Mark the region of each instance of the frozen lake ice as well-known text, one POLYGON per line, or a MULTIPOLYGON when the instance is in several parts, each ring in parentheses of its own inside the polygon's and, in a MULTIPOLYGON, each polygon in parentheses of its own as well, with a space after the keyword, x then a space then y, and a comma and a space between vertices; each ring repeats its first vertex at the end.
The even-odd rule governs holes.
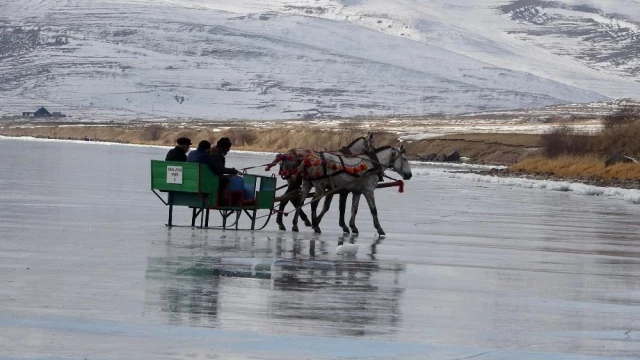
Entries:
MULTIPOLYGON (((393 189, 380 189, 376 194, 381 222, 388 236, 376 239, 364 200, 359 213, 358 253, 353 257, 335 255, 338 241, 351 239, 338 229, 336 204, 322 223, 323 234, 317 235, 305 228, 298 234, 278 231, 273 220, 263 232, 242 232, 165 227, 167 210, 149 189, 149 159, 162 159, 167 149, 116 145, 34 141, 0 138, 0 151, 5 155, 0 162, 0 359, 420 359, 627 359, 640 357, 640 205, 619 199, 487 181, 452 174, 432 164, 416 164, 402 195, 393 189)), ((237 168, 266 163, 272 156, 231 152, 228 162, 237 168)), ((176 221, 185 224, 189 222, 189 210, 176 209, 176 221)))

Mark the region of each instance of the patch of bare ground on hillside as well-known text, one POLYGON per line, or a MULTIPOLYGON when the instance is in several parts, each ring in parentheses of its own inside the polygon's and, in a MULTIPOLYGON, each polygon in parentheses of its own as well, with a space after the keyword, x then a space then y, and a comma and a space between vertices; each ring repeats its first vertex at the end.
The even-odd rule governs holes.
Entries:
MULTIPOLYGON (((148 125, 112 125, 108 124, 86 125, 49 124, 45 126, 12 126, 0 127, 0 134, 7 136, 30 136, 43 138, 94 141, 171 146, 178 137, 189 137, 196 145, 199 140, 208 140, 214 143, 221 137, 229 137, 234 145, 234 149, 254 151, 281 152, 294 148, 310 148, 324 150, 334 150, 346 145, 357 137, 365 135, 366 131, 355 127, 351 128, 325 130, 301 126, 275 125, 269 128, 249 127, 193 127, 171 126, 154 124, 148 125)), ((494 164, 512 164, 537 151, 538 135, 508 134, 474 134, 452 135, 421 140, 400 142, 397 134, 385 131, 374 132, 377 146, 404 144, 410 158, 417 159, 433 153, 440 154, 449 154, 457 149, 462 156, 470 158, 472 162, 494 164)))

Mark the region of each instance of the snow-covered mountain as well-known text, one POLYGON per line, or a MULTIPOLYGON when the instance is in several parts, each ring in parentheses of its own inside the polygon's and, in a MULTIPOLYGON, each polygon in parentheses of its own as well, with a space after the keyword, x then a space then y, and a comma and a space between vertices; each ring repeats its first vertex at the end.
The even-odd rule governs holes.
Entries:
POLYGON ((75 115, 73 119, 156 118, 275 119, 335 116, 447 113, 537 107, 555 104, 589 102, 624 97, 640 98, 640 67, 638 60, 640 17, 640 1, 611 0, 588 3, 575 1, 425 0, 25 0, 0 0, 0 115, 12 115, 44 105, 53 110, 75 115))

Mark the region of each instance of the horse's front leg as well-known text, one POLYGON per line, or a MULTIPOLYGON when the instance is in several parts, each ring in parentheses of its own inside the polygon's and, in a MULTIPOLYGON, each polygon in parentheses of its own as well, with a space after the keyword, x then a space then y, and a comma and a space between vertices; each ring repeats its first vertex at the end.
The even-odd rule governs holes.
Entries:
MULTIPOLYGON (((311 227, 312 225, 310 220, 305 212, 301 209, 300 210, 300 217, 304 223, 306 227, 311 227)), ((292 200, 292 204, 297 208, 303 205, 306 199, 304 199, 301 203, 299 195, 293 198, 296 200, 292 200)))
POLYGON ((340 191, 339 204, 339 225, 342 229, 344 233, 350 233, 350 229, 346 226, 345 221, 346 202, 348 196, 348 192, 344 191, 342 191, 341 193, 340 191))
POLYGON ((319 227, 319 219, 317 213, 317 209, 319 201, 324 195, 324 187, 322 186, 314 186, 316 194, 315 195, 312 200, 311 206, 312 224, 315 233, 321 233, 321 231, 319 227))
MULTIPOLYGON (((305 200, 307 199, 303 199, 303 203, 299 201, 300 194, 297 193, 301 190, 302 182, 302 178, 300 176, 293 178, 288 179, 288 186, 287 193, 290 193, 292 198, 291 203, 296 208, 303 205, 305 200)), ((299 214, 304 223, 306 227, 311 227, 312 225, 310 221, 305 212, 302 209, 299 214)))
POLYGON ((379 222, 377 210, 373 191, 368 191, 364 193, 365 199, 366 199, 370 209, 373 220, 374 226, 378 232, 379 236, 383 236, 386 234, 385 233, 381 227, 379 222))
MULTIPOLYGON (((301 188, 300 200, 299 201, 300 204, 304 204, 304 202, 311 188, 311 183, 307 181, 303 181, 301 188)), ((293 232, 297 232, 299 231, 298 226, 298 218, 300 215, 301 209, 301 205, 297 206, 296 205, 296 209, 295 214, 293 220, 292 230, 293 232)))
POLYGON ((351 232, 354 234, 358 234, 359 232, 355 224, 355 220, 357 213, 361 194, 360 193, 356 193, 354 192, 352 196, 352 201, 351 216, 349 226, 351 228, 351 232))
POLYGON ((321 222, 323 217, 328 211, 330 207, 332 201, 333 195, 333 193, 332 193, 325 195, 325 199, 323 203, 323 209, 317 217, 317 224, 316 224, 319 228, 319 223, 321 222))

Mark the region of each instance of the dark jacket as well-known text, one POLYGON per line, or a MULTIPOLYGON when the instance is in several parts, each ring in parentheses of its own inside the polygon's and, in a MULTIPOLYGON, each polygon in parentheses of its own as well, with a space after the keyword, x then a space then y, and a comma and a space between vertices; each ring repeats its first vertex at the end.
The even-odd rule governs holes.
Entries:
POLYGON ((166 156, 165 161, 171 161, 186 162, 187 160, 187 155, 182 148, 176 146, 176 147, 172 149, 168 152, 166 156))
POLYGON ((217 147, 213 147, 211 150, 211 157, 214 164, 218 169, 221 169, 221 174, 229 174, 234 175, 238 173, 237 169, 231 168, 226 168, 225 165, 226 161, 225 156, 217 147))
POLYGON ((222 175, 222 173, 213 161, 212 157, 208 154, 202 151, 196 149, 192 151, 188 154, 187 161, 192 162, 208 165, 212 172, 217 175, 222 175))

